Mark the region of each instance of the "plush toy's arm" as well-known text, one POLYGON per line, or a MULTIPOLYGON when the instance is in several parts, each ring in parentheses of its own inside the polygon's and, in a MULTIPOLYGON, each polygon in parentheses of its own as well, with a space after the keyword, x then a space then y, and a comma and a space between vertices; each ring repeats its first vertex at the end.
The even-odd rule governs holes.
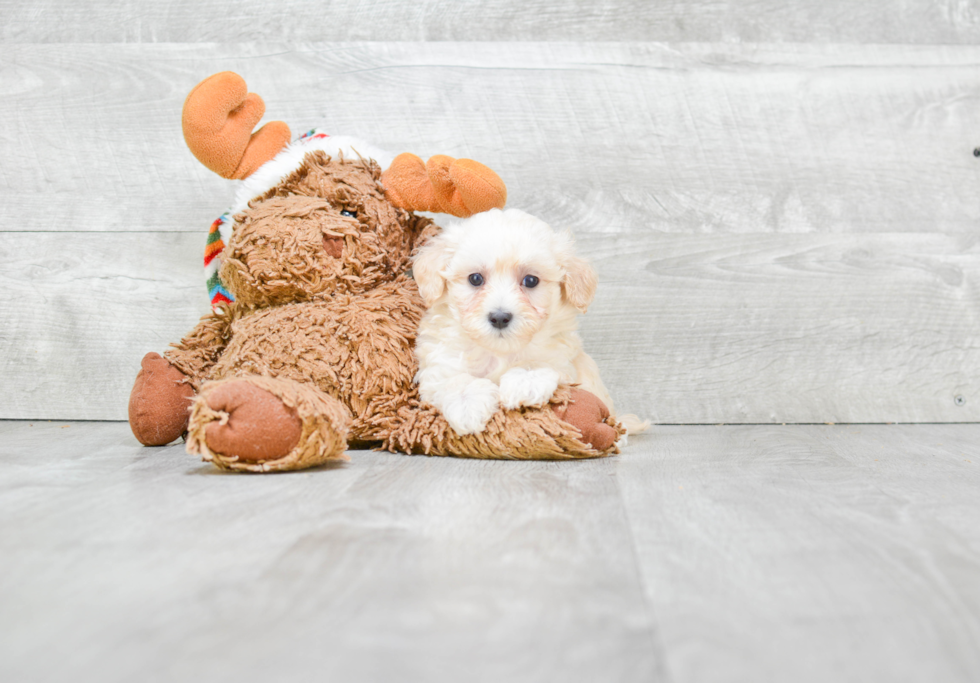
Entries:
POLYGON ((142 360, 130 397, 128 409, 130 425, 134 436, 146 446, 163 446, 180 437, 187 429, 191 402, 206 378, 210 368, 217 360, 221 350, 227 343, 231 325, 231 316, 221 308, 221 312, 204 316, 194 329, 162 357, 156 353, 148 353, 142 360))
POLYGON ((626 432, 624 428, 609 417, 609 413, 595 396, 578 388, 561 386, 547 406, 498 411, 479 434, 460 435, 453 431, 443 415, 433 406, 415 399, 399 409, 392 421, 392 428, 383 433, 384 448, 390 451, 488 459, 557 460, 603 457, 619 452, 615 442, 626 432))
POLYGON ((208 378, 211 367, 216 363, 230 338, 234 315, 229 309, 221 308, 216 312, 202 317, 198 324, 179 343, 171 344, 172 348, 164 354, 167 360, 187 376, 195 391, 199 390, 202 382, 208 378))
POLYGON ((134 435, 142 444, 149 446, 162 446, 176 439, 187 431, 190 404, 227 342, 230 334, 232 315, 220 308, 218 313, 213 313, 202 318, 189 334, 162 357, 156 353, 148 353, 142 360, 131 394, 128 408, 130 425, 134 435))

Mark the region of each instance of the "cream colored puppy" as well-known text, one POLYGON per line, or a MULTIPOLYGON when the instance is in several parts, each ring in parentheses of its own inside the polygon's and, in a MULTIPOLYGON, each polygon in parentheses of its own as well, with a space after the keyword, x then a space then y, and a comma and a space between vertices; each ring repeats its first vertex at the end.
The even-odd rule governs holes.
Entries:
POLYGON ((537 406, 548 402, 560 383, 576 383, 597 396, 612 412, 614 407, 593 360, 583 351, 575 316, 585 312, 593 299, 597 283, 596 273, 586 261, 574 254, 571 235, 555 231, 544 222, 517 209, 492 210, 452 224, 418 252, 412 271, 428 310, 421 322, 416 347, 420 370, 416 377, 422 399, 439 408, 455 431, 461 434, 479 433, 499 407, 537 406))

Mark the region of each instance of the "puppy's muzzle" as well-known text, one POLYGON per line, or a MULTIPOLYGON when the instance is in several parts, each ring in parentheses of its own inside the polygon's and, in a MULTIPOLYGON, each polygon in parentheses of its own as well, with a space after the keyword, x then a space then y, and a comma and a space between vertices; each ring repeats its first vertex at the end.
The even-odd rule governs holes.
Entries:
POLYGON ((499 329, 505 329, 513 319, 513 314, 507 311, 499 310, 491 312, 488 316, 488 320, 493 327, 499 329))

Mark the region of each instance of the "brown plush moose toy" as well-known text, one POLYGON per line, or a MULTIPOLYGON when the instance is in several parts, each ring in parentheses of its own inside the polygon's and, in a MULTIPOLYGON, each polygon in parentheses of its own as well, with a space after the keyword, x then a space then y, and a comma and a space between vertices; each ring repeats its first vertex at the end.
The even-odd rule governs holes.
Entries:
POLYGON ((496 174, 476 162, 435 156, 426 164, 412 155, 399 155, 383 175, 376 160, 359 156, 368 148, 319 134, 289 145, 289 127, 278 121, 250 133, 265 111, 263 103, 236 74, 225 72, 206 79, 191 92, 183 109, 186 144, 205 165, 227 178, 245 179, 230 239, 222 255, 220 278, 233 300, 217 308, 162 357, 155 353, 145 355, 130 398, 129 413, 133 434, 144 445, 163 445, 185 435, 188 450, 225 469, 249 471, 294 470, 344 458, 347 447, 372 445, 396 452, 483 458, 552 459, 599 457, 616 451, 615 441, 623 432, 594 395, 576 388, 560 387, 548 406, 499 411, 481 434, 457 435, 435 408, 420 401, 413 378, 418 368, 412 350, 423 304, 410 271, 413 251, 440 228, 413 210, 441 211, 463 216, 503 205, 507 192, 496 174))

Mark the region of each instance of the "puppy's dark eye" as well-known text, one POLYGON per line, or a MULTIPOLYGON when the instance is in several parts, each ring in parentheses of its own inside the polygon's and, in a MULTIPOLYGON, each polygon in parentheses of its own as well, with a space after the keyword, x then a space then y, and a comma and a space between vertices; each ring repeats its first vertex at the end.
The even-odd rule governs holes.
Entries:
POLYGON ((539 277, 532 275, 528 275, 523 278, 522 285, 527 288, 532 288, 536 287, 539 283, 539 277))
POLYGON ((340 212, 342 216, 350 217, 355 218, 357 217, 357 212, 355 211, 350 211, 345 209, 340 212))
POLYGON ((468 276, 468 280, 471 285, 475 287, 481 286, 484 282, 484 277, 478 273, 474 273, 468 276))

